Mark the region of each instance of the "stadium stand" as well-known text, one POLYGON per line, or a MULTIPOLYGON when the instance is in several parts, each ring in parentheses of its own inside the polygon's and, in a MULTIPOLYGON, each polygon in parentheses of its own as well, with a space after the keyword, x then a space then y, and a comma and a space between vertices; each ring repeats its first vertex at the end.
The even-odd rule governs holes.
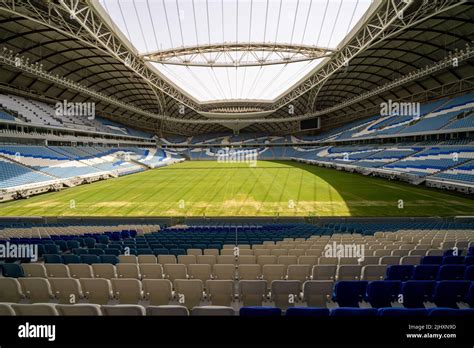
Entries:
POLYGON ((340 233, 354 228, 350 224, 319 226, 297 223, 238 226, 188 226, 163 228, 158 225, 70 225, 2 226, 3 243, 30 244, 45 247, 37 263, 3 263, 0 296, 3 310, 11 314, 24 315, 30 311, 57 310, 58 314, 67 315, 96 306, 90 313, 109 315, 160 315, 159 307, 167 310, 162 313, 167 315, 172 307, 176 315, 188 315, 187 311, 177 310, 183 306, 193 315, 240 315, 244 316, 293 315, 358 316, 401 316, 419 314, 428 315, 442 315, 448 307, 457 311, 452 314, 471 316, 474 303, 474 249, 473 223, 387 223, 376 232, 340 233), (418 250, 423 250, 416 265, 403 265, 402 260, 392 265, 384 265, 384 257, 376 256, 367 263, 363 263, 365 257, 372 257, 380 251, 389 251, 392 255, 401 250, 407 250, 407 255, 418 250), (346 254, 333 258, 327 256, 327 251, 334 243, 349 246, 352 253, 356 244, 363 246, 364 254, 358 259, 346 254), (385 266, 380 280, 366 280, 368 268, 385 266), (62 307, 55 302, 64 303, 64 295, 72 292, 78 296, 78 303, 62 307), (303 278, 293 279, 292 268, 306 266, 303 278), (324 279, 317 267, 333 267, 332 276, 324 279), (439 256, 436 265, 428 254, 437 249, 446 256, 439 256), (223 279, 218 269, 226 266, 231 271, 230 278, 223 279), (108 250, 119 251, 120 256, 105 256, 108 250), (64 275, 52 270, 62 265, 64 275), (199 260, 194 256, 204 254, 210 258, 199 260), (306 263, 310 254, 316 257, 311 264, 306 263), (235 244, 235 230, 239 234, 239 244, 235 244), (429 245, 429 250, 417 247, 429 245), (22 307, 15 307, 13 303, 20 303, 22 307), (235 246, 241 251, 235 255, 235 246), (403 295, 403 301, 399 301, 399 294, 403 295), (455 249, 456 255, 449 255, 455 249))
MULTIPOLYGON (((167 2, 119 1, 36 1, 0 3, 2 44, 0 55, 0 252, 15 251, 13 256, 0 257, 0 316, 221 316, 266 317, 271 324, 283 316, 357 320, 392 318, 474 318, 474 219, 471 212, 474 190, 474 109, 472 32, 474 8, 469 1, 342 1, 307 4, 283 0, 278 7, 271 2, 222 1, 213 3, 176 0, 171 11, 167 2), (182 24, 183 14, 194 20, 193 26, 182 24), (207 28, 209 42, 203 43, 202 31, 207 28), (266 28, 276 28, 275 38, 266 28), (279 20, 282 11, 290 20, 279 20)), ((126 322, 117 333, 103 329, 99 337, 110 339, 132 334, 135 340, 151 330, 129 330, 126 322)), ((169 336, 164 325, 151 332, 159 338, 169 336)), ((261 329, 263 340, 276 335, 261 329)), ((212 326, 202 333, 211 335, 219 330, 212 326)), ((90 335, 79 327, 80 337, 90 335)))

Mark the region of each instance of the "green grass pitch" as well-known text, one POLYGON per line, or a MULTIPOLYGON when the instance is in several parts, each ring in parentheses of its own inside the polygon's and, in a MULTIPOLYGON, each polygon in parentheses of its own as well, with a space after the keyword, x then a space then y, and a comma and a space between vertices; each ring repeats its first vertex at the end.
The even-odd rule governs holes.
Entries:
POLYGON ((255 167, 242 163, 220 163, 212 161, 182 163, 123 177, 76 187, 12 202, 0 203, 0 216, 228 216, 441 216, 474 215, 474 201, 468 198, 410 185, 287 161, 259 161, 255 167), (399 208, 399 200, 403 200, 403 207, 399 208))

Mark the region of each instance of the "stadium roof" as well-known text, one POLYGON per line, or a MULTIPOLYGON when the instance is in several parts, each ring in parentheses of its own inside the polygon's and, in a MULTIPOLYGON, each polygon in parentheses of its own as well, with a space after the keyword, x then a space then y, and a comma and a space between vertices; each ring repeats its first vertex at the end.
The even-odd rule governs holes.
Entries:
MULTIPOLYGON (((446 0, 378 0, 373 2, 362 19, 339 44, 337 51, 318 65, 299 81, 283 85, 287 90, 273 101, 237 100, 220 100, 209 102, 200 102, 166 77, 139 53, 140 45, 130 43, 125 34, 116 29, 119 25, 107 20, 106 10, 100 10, 99 2, 79 0, 58 1, 36 0, 1 0, 0 5, 0 62, 2 69, 0 76, 0 91, 38 96, 54 100, 95 101, 97 113, 124 123, 160 132, 191 134, 226 131, 229 126, 256 132, 287 133, 298 131, 299 118, 321 116, 324 128, 350 119, 375 114, 374 108, 388 98, 396 100, 407 98, 433 98, 472 87, 474 79, 472 48, 469 54, 462 53, 472 44, 472 19, 474 15, 474 6, 468 1, 446 0), (455 56, 463 57, 456 67, 445 62, 455 56), (16 57, 29 64, 16 64, 16 57)), ((180 49, 179 42, 174 44, 175 51, 180 49)), ((279 68, 285 64, 267 65, 279 68)), ((295 29, 301 25, 298 19, 295 25, 295 29)), ((298 1, 283 0, 284 4, 298 1)), ((163 41, 169 36, 165 30, 163 41)), ((170 21, 172 9, 167 12, 170 21)), ((313 0, 313 7, 320 2, 313 0)), ((300 8, 306 3, 300 0, 300 8)))
POLYGON ((100 4, 111 18, 115 26, 128 40, 140 55, 156 52, 173 51, 186 47, 202 47, 214 45, 215 49, 198 55, 195 50, 165 63, 152 63, 160 73, 180 88, 201 102, 221 100, 273 100, 282 94, 319 64, 324 58, 315 59, 318 55, 299 61, 292 61, 306 57, 301 52, 303 46, 335 49, 362 17, 371 4, 371 0, 301 0, 293 1, 271 0, 193 0, 166 0, 160 1, 138 0, 129 1, 101 0, 100 4), (295 50, 289 53, 278 49, 277 44, 294 46, 295 50), (268 50, 258 47, 256 43, 271 45, 268 50), (230 44, 239 44, 241 48, 224 48, 230 44), (236 66, 245 63, 253 66, 236 66), (192 65, 201 62, 201 66, 192 65))

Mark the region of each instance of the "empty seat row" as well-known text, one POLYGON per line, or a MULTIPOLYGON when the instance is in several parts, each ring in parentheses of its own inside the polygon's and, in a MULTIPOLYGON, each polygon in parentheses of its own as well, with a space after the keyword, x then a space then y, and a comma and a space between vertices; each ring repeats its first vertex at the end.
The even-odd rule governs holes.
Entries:
POLYGON ((207 301, 214 305, 230 305, 237 300, 242 302, 245 306, 250 305, 261 306, 263 302, 274 302, 277 307, 286 308, 304 302, 309 306, 326 307, 331 301, 342 307, 358 307, 364 301, 375 307, 388 307, 395 305, 410 308, 424 308, 426 302, 433 302, 436 306, 458 308, 460 302, 474 308, 474 283, 467 281, 366 281, 324 281, 311 280, 303 283, 296 280, 273 280, 270 289, 266 280, 242 280, 237 283, 237 293, 233 280, 209 280, 204 283, 198 279, 178 279, 172 282, 166 279, 149 279, 141 281, 134 279, 115 279, 93 278, 89 279, 57 278, 48 279, 42 278, 0 278, 0 302, 22 302, 27 301, 31 303, 57 302, 69 304, 85 302, 100 304, 107 304, 114 301, 123 304, 137 304, 144 301, 151 305, 162 305, 176 303, 191 308, 198 305, 203 301, 207 301))
POLYGON ((181 263, 188 264, 199 263, 197 264, 207 263, 212 265, 217 263, 224 264, 258 264, 262 265, 269 264, 293 264, 326 265, 324 264, 336 265, 355 264, 353 265, 382 264, 390 265, 395 264, 419 264, 421 259, 419 255, 406 256, 402 257, 398 256, 385 256, 381 257, 375 256, 367 256, 363 258, 342 258, 320 257, 312 255, 305 255, 299 256, 291 255, 259 255, 261 256, 239 254, 239 256, 229 255, 212 255, 179 255, 177 258, 173 255, 160 255, 156 257, 153 255, 142 255, 138 256, 132 255, 122 255, 118 256, 119 262, 132 263, 181 263))
POLYGON ((60 315, 65 316, 141 316, 145 315, 156 316, 181 316, 185 315, 202 316, 230 316, 235 315, 234 309, 230 307, 220 306, 208 306, 194 307, 190 312, 186 306, 174 305, 148 306, 146 307, 139 305, 119 305, 77 304, 73 305, 45 303, 31 304, 0 303, 0 316, 56 316, 60 315))
POLYGON ((387 268, 387 273, 386 280, 399 280, 403 281, 411 279, 416 280, 460 280, 464 279, 474 281, 474 265, 467 266, 460 264, 445 264, 441 265, 425 264, 421 265, 392 265, 387 268))
POLYGON ((397 303, 403 307, 412 308, 424 308, 426 302, 432 302, 439 307, 445 307, 458 308, 458 303, 463 302, 467 303, 470 307, 474 307, 474 289, 473 282, 461 280, 451 281, 426 281, 410 280, 405 282, 397 281, 385 281, 370 282, 362 281, 349 282, 345 281, 337 282, 334 287, 333 300, 343 307, 359 307, 359 303, 363 300, 367 300, 373 307, 388 307, 393 303, 397 303))
POLYGON ((109 279, 118 278, 153 279, 200 279, 204 281, 210 279, 233 280, 251 280, 264 279, 268 281, 285 279, 302 281, 309 280, 379 280, 383 279, 392 280, 425 279, 452 280, 461 279, 474 280, 474 266, 446 265, 440 267, 436 265, 390 265, 318 265, 312 266, 308 264, 267 264, 262 266, 258 264, 243 264, 237 266, 233 264, 166 264, 146 263, 138 264, 134 263, 104 264, 53 264, 27 263, 22 265, 14 264, 4 264, 4 276, 12 277, 75 278, 104 278, 109 279))
POLYGON ((449 264, 457 264, 474 265, 474 256, 465 256, 467 257, 461 256, 450 255, 448 256, 426 256, 422 257, 421 262, 421 264, 440 264, 438 265, 444 264, 442 265, 449 264))
MULTIPOLYGON (((236 314, 232 307, 224 306, 196 306, 190 311, 185 306, 173 305, 151 306, 145 307, 138 305, 109 305, 81 304, 72 305, 38 304, 20 304, 0 303, 0 316, 26 315, 31 316, 99 316, 103 315, 114 316, 141 316, 145 315, 156 316, 232 316, 236 314)), ((286 310, 286 316, 297 317, 366 317, 371 316, 394 317, 474 317, 474 309, 431 308, 427 309, 387 308, 335 308, 331 309, 314 307, 293 307, 286 310)), ((282 309, 274 307, 252 307, 240 307, 239 315, 245 317, 249 316, 266 317, 270 316, 277 317, 282 316, 282 309)))

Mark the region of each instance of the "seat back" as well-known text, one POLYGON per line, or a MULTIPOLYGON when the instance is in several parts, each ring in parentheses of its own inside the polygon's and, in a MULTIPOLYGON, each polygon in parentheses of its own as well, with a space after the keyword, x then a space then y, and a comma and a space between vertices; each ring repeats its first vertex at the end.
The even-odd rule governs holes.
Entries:
POLYGON ((351 265, 347 264, 349 265, 339 265, 337 275, 337 279, 340 280, 360 280, 361 276, 361 271, 363 266, 357 265, 351 265))
POLYGON ((262 278, 267 281, 267 285, 270 287, 272 282, 275 280, 280 280, 284 279, 286 273, 286 269, 285 265, 279 264, 267 264, 262 267, 262 278))
POLYGON ((103 305, 108 303, 111 298, 112 298, 113 294, 111 282, 107 279, 99 278, 85 278, 79 279, 85 298, 91 303, 103 305))
POLYGON ((198 279, 189 279, 191 280, 183 279, 176 279, 174 282, 174 287, 178 297, 178 301, 180 304, 185 306, 189 309, 199 305, 203 297, 203 282, 198 279))
POLYGON ((161 305, 159 306, 148 306, 147 309, 147 315, 156 316, 186 316, 190 315, 188 310, 185 306, 173 305, 161 305))
POLYGON ((36 277, 47 278, 47 274, 46 269, 44 265, 39 263, 23 263, 22 266, 24 273, 25 276, 30 277, 36 277))
POLYGON ((285 309, 289 307, 292 307, 301 300, 299 295, 301 286, 301 282, 297 280, 274 280, 271 285, 271 298, 275 303, 276 306, 282 309, 285 309))
POLYGON ((108 316, 142 316, 146 315, 146 312, 144 307, 140 305, 103 305, 102 308, 103 313, 108 316))
POLYGON ((234 282, 231 280, 207 280, 206 285, 207 291, 210 296, 210 300, 213 306, 229 306, 233 302, 234 296, 234 282))
POLYGON ((261 306, 267 292, 267 282, 264 280, 240 280, 239 283, 239 297, 242 302, 244 306, 261 306))
POLYGON ((63 264, 45 264, 45 266, 48 278, 56 278, 54 277, 63 278, 67 278, 71 276, 70 273, 68 266, 67 266, 63 264))
POLYGON ((70 278, 50 278, 49 280, 53 294, 58 299, 60 304, 74 304, 79 302, 83 297, 83 295, 80 283, 78 279, 70 278))
POLYGON ((94 278, 92 268, 90 265, 86 264, 69 264, 68 266, 71 277, 78 279, 87 278, 94 278))
POLYGON ((21 286, 20 282, 15 278, 0 278, 0 302, 11 303, 16 303, 20 301, 24 296, 21 286))
POLYGON ((262 275, 261 266, 258 264, 243 264, 238 267, 238 279, 241 280, 255 280, 260 279, 262 275))
POLYGON ((157 257, 154 255, 138 255, 137 258, 138 263, 140 264, 147 263, 145 264, 150 264, 157 263, 157 257))
POLYGON ((334 294, 333 299, 337 302, 340 307, 359 307, 359 303, 364 297, 368 283, 367 281, 337 281, 334 287, 334 294))
POLYGON ((164 264, 163 267, 165 278, 170 280, 172 282, 177 279, 187 279, 187 270, 186 265, 182 264, 164 264))
POLYGON ((118 300, 120 304, 138 304, 142 297, 142 283, 138 279, 132 278, 115 278, 111 280, 114 296, 118 300))
POLYGON ((29 278, 19 278, 20 283, 24 294, 29 299, 30 303, 46 303, 52 300, 53 296, 51 287, 48 279, 42 278, 31 277, 29 278))
POLYGON ((235 266, 232 264, 215 264, 213 267, 213 274, 216 279, 223 280, 234 280, 235 278, 235 266))
POLYGON ((168 305, 172 298, 172 283, 167 279, 144 279, 142 282, 144 295, 145 299, 149 301, 150 305, 156 306, 163 305, 168 305))
POLYGON ((313 266, 312 272, 312 276, 313 280, 335 280, 336 276, 337 269, 337 265, 330 265, 326 264, 328 265, 317 265, 313 266))
POLYGON ((140 273, 143 280, 146 279, 163 279, 163 270, 162 265, 155 263, 146 264, 148 263, 141 263, 143 264, 139 264, 140 273))
POLYGON ((177 262, 176 256, 174 255, 158 255, 158 263, 163 265, 166 264, 176 264, 177 262))
POLYGON ((110 264, 91 264, 93 272, 95 278, 102 278, 109 279, 116 278, 117 276, 116 269, 114 265, 110 264))
POLYGON ((116 265, 117 276, 120 278, 124 278, 131 279, 129 278, 139 279, 140 277, 138 264, 136 263, 120 263, 116 265))
POLYGON ((215 255, 198 255, 197 258, 197 263, 200 264, 210 264, 212 267, 215 263, 216 265, 217 256, 215 255))
POLYGON ((191 314, 191 315, 196 316, 231 316, 235 315, 234 309, 232 307, 222 306, 216 306, 212 305, 214 306, 206 306, 196 307, 192 309, 191 314))
POLYGON ((17 315, 24 316, 58 316, 59 314, 56 309, 54 304, 44 303, 40 303, 36 304, 12 304, 11 306, 17 315))
POLYGON ((78 304, 70 305, 63 304, 55 306, 60 315, 69 316, 102 316, 101 306, 94 304, 78 304))

